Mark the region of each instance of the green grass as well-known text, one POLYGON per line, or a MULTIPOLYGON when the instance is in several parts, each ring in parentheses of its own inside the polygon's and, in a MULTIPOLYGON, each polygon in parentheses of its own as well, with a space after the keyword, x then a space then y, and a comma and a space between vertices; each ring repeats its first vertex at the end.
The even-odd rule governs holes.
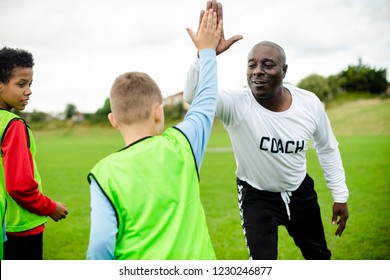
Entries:
POLYGON ((59 131, 39 131, 36 135, 37 146, 39 147, 37 155, 37 163, 42 179, 45 194, 55 200, 61 201, 67 205, 69 212, 68 218, 57 223, 49 219, 44 236, 44 259, 85 259, 85 254, 87 246, 89 231, 89 186, 87 180, 87 174, 98 160, 122 147, 122 140, 116 131, 105 128, 100 129, 96 128, 89 129, 77 127, 73 128, 63 129, 59 131))
MULTIPOLYGON (((336 229, 331 223, 332 196, 326 187, 323 175, 314 150, 308 150, 308 171, 315 180, 328 244, 333 254, 333 259, 346 260, 367 260, 390 259, 389 189, 390 143, 390 100, 371 100, 346 102, 338 106, 333 105, 327 110, 339 143, 347 178, 350 194, 349 204, 350 217, 342 237, 336 237, 334 233, 336 229)), ((37 162, 42 177, 45 194, 54 199, 64 202, 69 208, 69 217, 57 223, 49 219, 44 236, 44 259, 68 259, 73 260, 84 259, 88 241, 89 229, 89 188, 86 177, 93 165, 104 156, 121 148, 123 144, 120 134, 112 129, 106 128, 76 126, 54 130, 41 130, 34 132, 38 147, 37 162)), ((213 243, 218 258, 234 260, 247 259, 248 255, 241 227, 237 201, 237 194, 235 182, 235 165, 233 153, 228 150, 219 151, 213 148, 230 147, 229 137, 219 121, 216 121, 201 170, 201 194, 213 243)), ((279 245, 279 259, 302 259, 301 253, 296 247, 284 228, 280 226, 279 245)))

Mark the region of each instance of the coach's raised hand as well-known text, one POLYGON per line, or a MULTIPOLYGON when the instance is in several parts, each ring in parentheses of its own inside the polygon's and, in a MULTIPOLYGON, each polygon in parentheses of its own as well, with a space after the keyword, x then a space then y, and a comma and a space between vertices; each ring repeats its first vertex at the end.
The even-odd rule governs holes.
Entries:
MULTIPOLYGON (((223 27, 223 23, 222 24, 222 29, 220 39, 216 48, 216 53, 217 55, 227 50, 236 42, 244 38, 242 35, 235 35, 229 38, 230 39, 225 39, 224 31, 223 27)), ((206 11, 212 10, 217 13, 217 21, 218 23, 223 22, 223 12, 223 8, 221 3, 216 1, 217 0, 213 0, 211 1, 207 1, 206 7, 206 11)), ((205 11, 201 11, 199 19, 199 27, 200 25, 205 11)))

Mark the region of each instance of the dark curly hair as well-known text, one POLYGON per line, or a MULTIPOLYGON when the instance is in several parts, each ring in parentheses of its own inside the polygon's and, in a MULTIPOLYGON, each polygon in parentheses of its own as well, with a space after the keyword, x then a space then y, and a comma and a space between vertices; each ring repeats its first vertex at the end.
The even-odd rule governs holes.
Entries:
POLYGON ((34 60, 32 54, 27 51, 19 49, 15 49, 6 47, 3 47, 0 51, 0 82, 7 84, 10 80, 12 76, 12 71, 16 68, 30 67, 31 69, 34 65, 34 60))

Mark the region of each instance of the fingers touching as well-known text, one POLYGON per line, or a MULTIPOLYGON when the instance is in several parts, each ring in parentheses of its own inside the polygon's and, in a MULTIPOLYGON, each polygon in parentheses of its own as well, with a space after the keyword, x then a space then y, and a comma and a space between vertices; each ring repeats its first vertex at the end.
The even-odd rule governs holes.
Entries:
POLYGON ((218 22, 217 17, 217 13, 211 9, 204 12, 200 22, 198 32, 195 34, 190 28, 186 28, 186 29, 194 44, 198 50, 209 48, 215 49, 219 42, 222 30, 222 21, 218 22))

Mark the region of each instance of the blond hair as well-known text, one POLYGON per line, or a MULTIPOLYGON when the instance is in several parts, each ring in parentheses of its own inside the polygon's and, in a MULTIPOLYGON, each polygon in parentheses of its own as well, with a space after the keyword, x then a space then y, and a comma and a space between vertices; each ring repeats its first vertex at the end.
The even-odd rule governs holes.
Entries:
POLYGON ((150 116, 153 105, 157 103, 161 104, 163 101, 160 89, 156 83, 151 77, 144 73, 138 72, 129 72, 123 74, 116 78, 111 89, 110 98, 110 102, 111 110, 118 123, 129 124, 145 120, 150 116))

